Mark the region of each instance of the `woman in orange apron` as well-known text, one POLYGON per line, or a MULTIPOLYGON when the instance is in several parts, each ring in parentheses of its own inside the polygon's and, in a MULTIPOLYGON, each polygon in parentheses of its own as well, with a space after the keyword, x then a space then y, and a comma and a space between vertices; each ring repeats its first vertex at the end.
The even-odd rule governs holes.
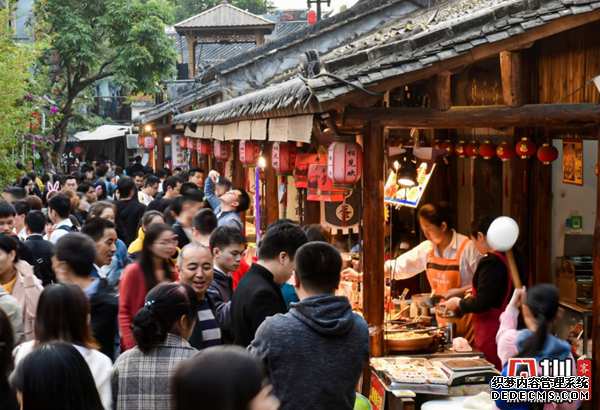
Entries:
MULTIPOLYGON (((427 240, 394 260, 387 261, 385 265, 385 273, 395 279, 403 279, 411 277, 425 271, 431 287, 437 294, 444 295, 444 299, 449 299, 453 297, 463 297, 472 284, 472 279, 481 255, 474 247, 469 238, 456 232, 453 228, 456 220, 454 209, 448 204, 444 202, 433 204, 426 204, 419 209, 418 216, 422 231, 427 240)), ((472 315, 466 315, 460 318, 451 320, 457 322, 457 336, 465 337, 468 341, 473 341, 472 315)), ((438 321, 442 326, 448 320, 438 316, 438 321)))
POLYGON ((469 232, 474 247, 484 256, 479 263, 473 278, 472 297, 462 298, 454 297, 446 301, 446 310, 459 310, 464 313, 473 315, 474 340, 476 348, 482 352, 487 360, 495 365, 498 370, 502 371, 502 364, 497 353, 496 335, 500 325, 500 315, 506 308, 512 293, 512 282, 506 258, 500 252, 493 252, 487 243, 486 236, 488 230, 495 218, 487 216, 476 218, 471 224, 469 232))

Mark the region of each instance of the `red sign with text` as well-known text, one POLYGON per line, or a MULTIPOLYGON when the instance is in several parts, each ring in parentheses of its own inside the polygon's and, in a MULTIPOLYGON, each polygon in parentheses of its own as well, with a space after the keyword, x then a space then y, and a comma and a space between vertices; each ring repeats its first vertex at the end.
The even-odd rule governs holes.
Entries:
POLYGON ((371 388, 369 396, 369 399, 373 407, 373 410, 383 410, 385 403, 385 395, 386 391, 384 386, 376 375, 372 373, 371 376, 371 388))

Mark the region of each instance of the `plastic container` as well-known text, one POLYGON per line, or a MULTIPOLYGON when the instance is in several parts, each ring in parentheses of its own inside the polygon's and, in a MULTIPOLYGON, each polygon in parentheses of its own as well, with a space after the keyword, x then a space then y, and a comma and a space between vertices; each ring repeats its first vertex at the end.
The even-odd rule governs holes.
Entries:
POLYGON ((356 393, 356 398, 355 402, 354 407, 355 410, 373 410, 373 408, 370 402, 367 398, 362 395, 358 393, 356 393))

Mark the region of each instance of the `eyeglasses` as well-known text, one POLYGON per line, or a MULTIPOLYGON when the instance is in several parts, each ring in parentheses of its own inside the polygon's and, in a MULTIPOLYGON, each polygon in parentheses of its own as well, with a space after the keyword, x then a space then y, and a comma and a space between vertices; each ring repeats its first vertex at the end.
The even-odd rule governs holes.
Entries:
POLYGON ((171 240, 163 241, 156 242, 155 244, 161 246, 169 246, 176 245, 178 242, 177 236, 174 236, 171 240))

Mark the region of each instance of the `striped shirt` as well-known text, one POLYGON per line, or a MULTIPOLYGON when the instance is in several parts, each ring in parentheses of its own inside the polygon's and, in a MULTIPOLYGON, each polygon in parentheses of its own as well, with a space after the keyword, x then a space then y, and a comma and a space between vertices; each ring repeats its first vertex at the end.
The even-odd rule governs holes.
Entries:
POLYGON ((205 348, 213 346, 221 345, 221 331, 207 299, 206 298, 198 301, 198 323, 201 327, 202 331, 202 339, 203 343, 202 347, 205 348))

